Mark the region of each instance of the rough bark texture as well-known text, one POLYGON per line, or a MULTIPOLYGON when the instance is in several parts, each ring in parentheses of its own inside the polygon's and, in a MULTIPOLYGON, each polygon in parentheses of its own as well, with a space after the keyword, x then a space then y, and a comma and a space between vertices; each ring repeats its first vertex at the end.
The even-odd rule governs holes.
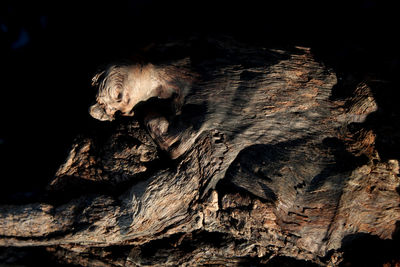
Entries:
POLYGON ((186 97, 180 114, 162 116, 164 100, 153 99, 141 105, 134 118, 120 118, 112 122, 99 123, 96 131, 77 137, 65 162, 59 169, 48 189, 47 199, 42 202, 23 205, 4 205, 0 207, 0 245, 14 248, 3 249, 1 257, 11 259, 21 250, 27 253, 40 246, 58 262, 87 266, 188 266, 217 265, 226 266, 266 264, 270 266, 295 265, 307 266, 348 264, 353 265, 373 264, 391 266, 399 262, 397 250, 400 219, 399 162, 392 154, 383 159, 378 148, 398 140, 398 132, 383 140, 384 129, 376 130, 373 126, 379 121, 377 100, 367 80, 356 85, 353 95, 339 99, 332 96, 339 84, 334 71, 319 61, 308 48, 296 47, 285 50, 250 47, 228 39, 199 41, 192 47, 189 41, 153 47, 154 53, 167 53, 170 48, 189 52, 195 49, 196 53, 181 63, 199 76, 186 97), (154 129, 160 120, 167 120, 168 131, 158 136, 154 129), (382 255, 377 259, 369 257, 369 251, 382 255), (157 109, 157 116, 145 117, 153 109, 157 109), (205 54, 198 53, 199 42, 205 54))

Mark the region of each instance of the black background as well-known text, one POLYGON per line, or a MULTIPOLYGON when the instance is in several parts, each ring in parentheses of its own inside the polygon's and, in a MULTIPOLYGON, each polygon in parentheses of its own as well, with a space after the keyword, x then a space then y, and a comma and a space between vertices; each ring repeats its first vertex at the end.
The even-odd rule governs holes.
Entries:
POLYGON ((261 42, 270 47, 298 45, 310 46, 321 59, 340 73, 351 73, 362 76, 367 73, 376 73, 388 80, 395 80, 399 67, 397 18, 399 13, 395 6, 381 1, 278 1, 274 4, 267 1, 164 1, 127 0, 123 1, 55 1, 51 4, 43 2, 27 1, 1 1, 0 6, 0 115, 0 200, 4 203, 15 203, 35 200, 66 157, 74 136, 97 123, 88 115, 87 109, 94 99, 95 92, 90 86, 90 79, 99 66, 119 59, 132 58, 143 46, 176 37, 187 37, 194 33, 207 34, 230 34, 245 42, 261 42))

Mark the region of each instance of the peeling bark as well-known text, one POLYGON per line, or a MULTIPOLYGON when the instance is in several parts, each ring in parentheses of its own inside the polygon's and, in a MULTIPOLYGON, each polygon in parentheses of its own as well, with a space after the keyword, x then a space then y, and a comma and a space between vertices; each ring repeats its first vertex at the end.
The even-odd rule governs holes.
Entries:
MULTIPOLYGON (((318 61, 309 48, 296 47, 288 51, 247 46, 230 40, 209 40, 207 45, 213 49, 213 58, 188 58, 181 67, 189 69, 199 77, 186 96, 179 114, 164 113, 169 104, 167 100, 151 99, 138 107, 134 118, 120 118, 112 122, 104 122, 99 131, 77 137, 65 162, 59 169, 48 188, 47 202, 22 205, 4 205, 0 207, 0 245, 11 247, 44 247, 57 261, 85 266, 180 266, 263 264, 278 266, 283 262, 301 265, 336 266, 346 259, 351 262, 351 246, 361 240, 388 247, 388 256, 383 263, 391 263, 398 237, 400 217, 399 164, 396 158, 382 159, 376 146, 377 134, 370 126, 369 118, 379 111, 376 98, 367 82, 359 83, 352 96, 335 100, 331 94, 338 82, 335 72, 318 61)), ((154 48, 154 53, 161 51, 169 45, 154 48)), ((176 43, 177 47, 188 44, 176 43)))

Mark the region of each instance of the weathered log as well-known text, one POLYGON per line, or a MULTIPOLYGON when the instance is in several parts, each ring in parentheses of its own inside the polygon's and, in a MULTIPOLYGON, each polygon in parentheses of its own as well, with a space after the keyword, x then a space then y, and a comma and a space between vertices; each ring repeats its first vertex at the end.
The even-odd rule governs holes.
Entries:
MULTIPOLYGON (((135 117, 100 123, 96 132, 77 137, 65 162, 59 169, 48 188, 47 202, 22 205, 4 205, 0 207, 0 245, 12 247, 44 247, 57 261, 85 266, 195 266, 212 264, 225 266, 247 264, 295 264, 338 265, 343 259, 351 263, 351 251, 360 239, 387 248, 384 263, 391 262, 398 236, 400 216, 399 179, 399 164, 395 158, 382 160, 375 146, 376 133, 364 125, 368 117, 379 109, 368 83, 360 83, 352 96, 338 100, 332 98, 332 90, 338 84, 335 72, 317 60, 310 49, 301 47, 283 50, 244 45, 229 39, 221 41, 212 39, 205 42, 212 57, 191 55, 185 60, 162 63, 178 65, 196 76, 178 112, 169 110, 170 100, 152 98, 135 107, 135 117)), ((187 42, 154 47, 156 53, 167 47, 187 46, 187 42)))

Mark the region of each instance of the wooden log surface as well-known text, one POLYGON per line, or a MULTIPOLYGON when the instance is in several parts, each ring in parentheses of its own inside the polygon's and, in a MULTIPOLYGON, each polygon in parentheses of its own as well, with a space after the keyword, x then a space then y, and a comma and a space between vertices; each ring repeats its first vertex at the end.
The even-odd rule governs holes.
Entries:
MULTIPOLYGON (((382 159, 376 146, 377 132, 367 126, 369 118, 378 111, 377 102, 368 81, 357 84, 353 95, 338 100, 331 96, 338 83, 336 72, 317 59, 309 48, 297 47, 282 49, 246 45, 228 38, 201 40, 201 49, 208 49, 206 56, 197 57, 190 54, 185 57, 153 64, 175 65, 196 75, 179 113, 164 115, 165 100, 151 99, 141 104, 133 118, 118 118, 112 122, 99 122, 96 130, 76 138, 65 161, 48 187, 47 198, 43 202, 20 205, 1 205, 0 210, 0 245, 8 247, 42 247, 60 262, 88 266, 198 266, 210 264, 225 266, 268 264, 274 266, 280 262, 336 266, 344 260, 351 261, 350 252, 360 239, 387 248, 389 255, 397 244, 400 218, 399 165, 397 158, 382 159), (155 128, 165 122, 169 130, 160 134, 155 128), (157 116, 145 117, 153 110, 157 110, 157 116)), ((191 52, 191 42, 174 42, 153 47, 152 54, 165 53, 168 47, 191 52)))

